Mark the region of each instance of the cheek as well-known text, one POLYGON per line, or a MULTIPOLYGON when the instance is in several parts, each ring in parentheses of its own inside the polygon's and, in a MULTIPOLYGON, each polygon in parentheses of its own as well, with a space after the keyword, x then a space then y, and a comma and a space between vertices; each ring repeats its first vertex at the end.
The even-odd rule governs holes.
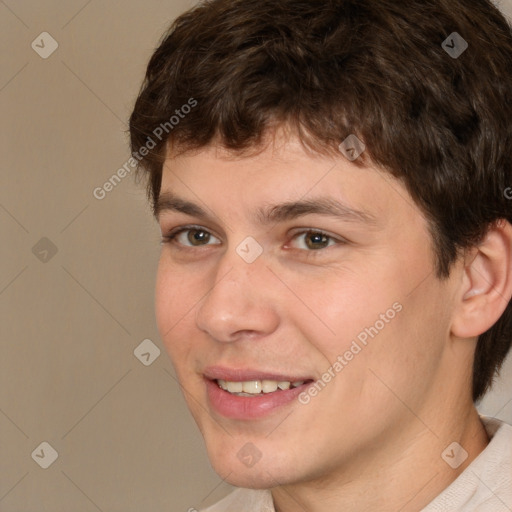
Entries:
POLYGON ((177 286, 181 286, 175 280, 173 275, 162 261, 162 258, 159 263, 156 280, 155 293, 155 308, 156 318, 161 337, 165 342, 166 336, 166 332, 172 327, 174 318, 178 313, 176 310, 177 303, 175 290, 177 286))
POLYGON ((293 311, 294 320, 305 334, 332 362, 350 348, 353 341, 359 341, 361 346, 374 335, 389 329, 389 325, 395 322, 401 314, 400 294, 396 288, 396 283, 389 279, 389 273, 381 275, 366 268, 359 270, 354 266, 350 269, 339 269, 329 272, 324 278, 297 276, 290 287, 296 291, 296 298, 288 299, 287 312, 293 311))
POLYGON ((433 275, 429 275, 429 254, 413 254, 403 251, 398 258, 394 255, 358 267, 355 263, 349 267, 332 271, 322 279, 310 277, 290 277, 291 287, 303 301, 290 300, 288 312, 293 312, 293 319, 314 347, 325 356, 318 371, 326 371, 340 356, 344 359, 342 371, 346 376, 350 375, 350 388, 372 396, 383 386, 382 392, 386 394, 386 389, 369 370, 370 368, 396 389, 406 389, 410 386, 411 370, 428 375, 434 374, 439 361, 443 342, 449 329, 449 315, 444 304, 438 300, 446 294, 433 275))
POLYGON ((179 342, 186 339, 185 328, 188 316, 193 314, 194 305, 199 301, 193 286, 187 285, 188 280, 183 272, 179 272, 162 257, 159 263, 156 280, 155 293, 155 312, 157 325, 160 336, 175 366, 178 358, 183 356, 183 350, 191 344, 179 342))
POLYGON ((374 338, 368 338, 368 343, 362 354, 360 374, 364 381, 363 393, 368 403, 378 401, 383 404, 400 409, 402 401, 415 410, 419 410, 423 402, 429 394, 439 373, 443 358, 443 353, 449 330, 449 316, 445 310, 450 308, 441 302, 439 290, 435 282, 427 282, 412 294, 403 296, 400 301, 402 309, 374 338))

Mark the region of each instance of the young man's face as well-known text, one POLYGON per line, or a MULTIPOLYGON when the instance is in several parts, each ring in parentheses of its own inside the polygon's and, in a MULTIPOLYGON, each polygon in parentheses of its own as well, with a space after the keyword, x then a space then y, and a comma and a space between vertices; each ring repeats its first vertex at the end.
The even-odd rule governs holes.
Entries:
POLYGON ((446 392, 452 370, 443 363, 449 333, 454 280, 438 281, 434 271, 434 258, 427 223, 405 188, 390 176, 372 168, 358 168, 341 154, 336 158, 307 155, 298 140, 281 137, 256 157, 234 158, 214 147, 168 160, 164 167, 161 197, 169 192, 205 211, 207 217, 175 211, 164 203, 159 220, 163 235, 190 224, 196 227, 163 245, 157 278, 156 309, 159 331, 176 370, 189 407, 203 435, 214 469, 232 485, 261 488, 322 478, 337 470, 363 468, 378 451, 399 449, 402 436, 424 433, 428 421, 446 392), (302 207, 281 209, 281 205, 306 201, 311 203, 340 202, 339 216, 323 212, 309 213, 302 207), (269 394, 243 396, 221 389, 215 379, 230 380, 230 390, 260 391, 262 384, 269 394), (275 381, 307 381, 297 388, 275 390, 275 381))

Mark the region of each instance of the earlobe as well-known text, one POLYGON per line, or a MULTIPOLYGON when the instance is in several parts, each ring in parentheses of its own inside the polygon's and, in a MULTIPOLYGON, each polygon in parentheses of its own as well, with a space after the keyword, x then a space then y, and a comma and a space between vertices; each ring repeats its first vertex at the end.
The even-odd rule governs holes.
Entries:
POLYGON ((486 331, 496 323, 506 308, 512 296, 512 226, 507 220, 500 220, 491 226, 481 243, 470 250, 466 256, 464 264, 464 273, 457 299, 458 303, 454 311, 451 331, 453 335, 462 338, 476 337, 486 331))

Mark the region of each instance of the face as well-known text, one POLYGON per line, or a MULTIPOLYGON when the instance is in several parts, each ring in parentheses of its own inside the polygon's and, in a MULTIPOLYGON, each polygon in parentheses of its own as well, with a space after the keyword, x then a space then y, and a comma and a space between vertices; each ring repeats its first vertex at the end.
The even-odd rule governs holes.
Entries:
POLYGON ((281 135, 259 155, 236 158, 215 146, 168 159, 164 167, 158 219, 165 242, 162 246, 156 286, 156 312, 159 332, 174 366, 189 408, 203 435, 213 467, 229 482, 240 487, 267 488, 277 485, 319 479, 361 464, 384 446, 390 446, 415 419, 403 403, 416 412, 427 411, 444 378, 439 366, 450 324, 450 281, 438 281, 433 270, 434 259, 427 223, 403 185, 376 168, 358 168, 341 154, 338 158, 306 154, 298 140, 281 135))

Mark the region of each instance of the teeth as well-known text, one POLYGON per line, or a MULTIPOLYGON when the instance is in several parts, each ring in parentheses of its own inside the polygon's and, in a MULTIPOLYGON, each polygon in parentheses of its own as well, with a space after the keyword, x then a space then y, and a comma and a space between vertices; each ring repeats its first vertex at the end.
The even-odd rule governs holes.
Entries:
POLYGON ((225 385, 224 389, 232 393, 239 393, 243 391, 243 383, 241 382, 228 382, 224 381, 225 385))
POLYGON ((267 380, 263 380, 262 383, 262 389, 263 393, 268 393, 276 391, 278 388, 278 383, 277 381, 267 380))
POLYGON ((242 383, 242 389, 244 393, 255 394, 259 394, 262 390, 262 382, 260 381, 247 381, 242 383))
POLYGON ((286 390, 300 386, 306 381, 297 381, 292 383, 287 381, 259 380, 240 382, 226 381, 218 378, 217 382, 220 388, 231 393, 240 395, 241 396, 250 396, 274 392, 278 390, 286 390))

